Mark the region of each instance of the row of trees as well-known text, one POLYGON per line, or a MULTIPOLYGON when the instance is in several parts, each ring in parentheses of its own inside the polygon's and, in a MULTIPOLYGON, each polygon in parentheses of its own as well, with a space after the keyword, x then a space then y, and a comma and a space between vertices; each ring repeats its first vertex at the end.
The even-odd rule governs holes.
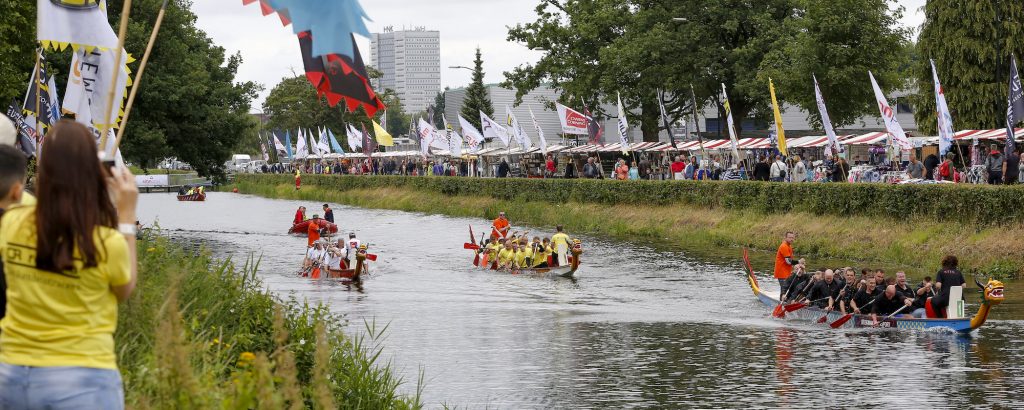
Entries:
MULTIPOLYGON (((242 61, 240 55, 229 55, 195 25, 196 17, 190 10, 191 0, 169 0, 161 29, 148 64, 122 144, 122 151, 126 159, 144 168, 155 166, 161 159, 172 156, 188 163, 202 175, 220 177, 224 175, 223 164, 246 138, 251 138, 258 131, 258 122, 248 115, 251 102, 261 87, 253 82, 235 82, 235 76, 242 61)), ((5 102, 22 97, 34 64, 36 4, 30 1, 11 1, 0 4, 0 98, 5 102)), ((162 0, 135 0, 132 5, 125 49, 137 58, 142 57, 162 0)), ((47 53, 47 59, 52 63, 59 87, 63 90, 72 54, 67 51, 62 53, 47 53)), ((119 25, 123 0, 108 0, 107 8, 112 27, 119 25)))
MULTIPOLYGON (((811 77, 816 75, 827 100, 832 121, 839 127, 850 125, 864 115, 877 114, 874 96, 868 84, 867 71, 871 70, 885 91, 915 85, 918 92, 913 101, 918 108, 916 115, 923 132, 934 132, 934 102, 928 58, 934 58, 942 76, 957 128, 998 127, 1005 105, 1008 55, 1024 51, 1024 2, 985 0, 966 2, 930 1, 925 8, 927 20, 916 45, 910 42, 912 31, 898 24, 904 10, 894 0, 766 0, 754 2, 743 0, 542 0, 536 8, 537 20, 510 28, 508 39, 545 52, 537 63, 522 65, 506 73, 505 86, 517 89, 517 98, 546 83, 562 91, 563 103, 612 101, 618 93, 640 124, 645 140, 656 140, 659 129, 657 90, 666 90, 669 95, 688 96, 692 85, 700 102, 718 102, 722 82, 727 86, 734 117, 772 122, 767 80, 774 79, 779 99, 808 111, 810 123, 820 127, 811 77)), ((686 97, 668 100, 669 110, 677 115, 689 110, 686 97)))

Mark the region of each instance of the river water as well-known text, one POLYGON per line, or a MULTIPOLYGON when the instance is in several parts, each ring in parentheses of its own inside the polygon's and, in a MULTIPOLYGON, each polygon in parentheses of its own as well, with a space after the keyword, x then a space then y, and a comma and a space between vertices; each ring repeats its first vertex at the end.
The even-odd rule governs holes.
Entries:
MULTIPOLYGON (((379 256, 361 292, 296 276, 306 240, 285 235, 297 207, 304 204, 312 215, 321 208, 319 203, 267 199, 228 193, 211 193, 205 203, 177 202, 171 194, 143 194, 139 214, 144 225, 157 220, 166 233, 178 239, 205 243, 217 256, 242 259, 251 254, 262 255, 260 274, 267 286, 279 295, 328 304, 334 312, 346 314, 352 332, 364 332, 366 321, 389 326, 382 342, 386 356, 405 377, 404 392, 413 393, 422 369, 427 408, 441 407, 519 409, 535 408, 826 407, 979 408, 1024 406, 1018 387, 1024 384, 1024 282, 1007 283, 1007 302, 995 309, 989 323, 970 339, 937 332, 896 332, 876 330, 838 330, 773 319, 751 294, 735 249, 697 258, 680 249, 582 236, 586 251, 577 281, 522 277, 477 270, 471 266, 471 254, 460 246, 467 240, 469 223, 479 236, 490 221, 336 206, 334 215, 343 232, 354 231, 379 256)), ((770 267, 770 255, 758 255, 755 265, 770 267)), ((551 228, 526 228, 538 234, 551 235, 551 228)), ((977 302, 977 292, 970 292, 968 302, 977 302)))

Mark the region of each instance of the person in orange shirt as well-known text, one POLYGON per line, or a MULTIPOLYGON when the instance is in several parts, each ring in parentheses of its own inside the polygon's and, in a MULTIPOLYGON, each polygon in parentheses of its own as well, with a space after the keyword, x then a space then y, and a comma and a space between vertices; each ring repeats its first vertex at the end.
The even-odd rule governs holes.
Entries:
POLYGON ((314 214, 313 219, 309 222, 307 230, 308 236, 308 246, 312 246, 316 241, 320 239, 320 227, 317 223, 319 216, 318 214, 314 214))
POLYGON ((494 220, 492 226, 492 237, 495 236, 501 238, 505 238, 510 230, 510 224, 506 216, 505 212, 500 212, 499 217, 494 220))
POLYGON ((793 252, 792 245, 795 240, 796 233, 789 231, 785 233, 784 240, 778 249, 774 267, 774 277, 779 280, 780 288, 780 299, 782 296, 782 289, 785 289, 785 283, 789 278, 792 273, 794 265, 798 264, 793 252))

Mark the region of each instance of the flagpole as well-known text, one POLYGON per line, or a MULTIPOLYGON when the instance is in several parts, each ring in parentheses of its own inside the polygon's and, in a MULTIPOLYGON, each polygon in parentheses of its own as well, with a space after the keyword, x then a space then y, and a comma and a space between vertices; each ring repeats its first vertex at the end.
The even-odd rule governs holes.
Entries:
POLYGON ((124 135, 127 122, 144 72, 153 47, 165 15, 167 0, 164 0, 158 14, 148 43, 141 61, 139 69, 133 82, 132 88, 127 101, 123 117, 122 117, 111 154, 111 158, 115 154, 124 135))
MULTIPOLYGON (((124 0, 121 15, 117 45, 116 50, 113 50, 115 56, 113 70, 113 77, 107 93, 107 102, 105 112, 105 116, 102 120, 100 129, 101 133, 100 140, 100 150, 105 153, 106 149, 107 135, 110 129, 110 116, 113 110, 114 98, 122 65, 121 62, 132 1, 133 0, 124 0)), ((116 146, 113 152, 116 153, 116 146)))
POLYGON ((36 61, 34 77, 35 77, 34 84, 36 91, 35 106, 36 122, 35 126, 36 134, 36 141, 34 141, 36 146, 36 158, 38 159, 41 152, 41 147, 42 139, 40 135, 41 133, 41 123, 42 115, 40 111, 41 101, 41 75, 42 71, 41 62, 42 49, 37 50, 36 61))

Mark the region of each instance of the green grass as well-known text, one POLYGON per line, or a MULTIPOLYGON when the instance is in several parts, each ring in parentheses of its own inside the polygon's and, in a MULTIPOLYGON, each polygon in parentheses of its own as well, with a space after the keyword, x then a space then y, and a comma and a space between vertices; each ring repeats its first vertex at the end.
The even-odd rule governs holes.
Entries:
MULTIPOLYGON (((755 208, 710 207, 683 203, 665 204, 615 204, 526 200, 526 194, 504 199, 498 195, 465 195, 434 191, 429 183, 419 186, 397 184, 393 186, 340 188, 335 184, 320 186, 306 183, 299 192, 294 190, 294 185, 253 178, 242 178, 236 184, 241 193, 258 195, 266 197, 341 203, 355 206, 491 219, 501 211, 507 211, 514 222, 540 226, 564 225, 569 231, 609 235, 617 238, 684 249, 697 253, 721 255, 743 246, 771 253, 778 246, 784 233, 791 230, 799 233, 796 249, 799 256, 830 261, 854 262, 863 267, 900 267, 914 277, 933 274, 946 254, 956 254, 967 268, 1000 277, 1020 277, 1024 270, 1024 226, 1018 223, 1003 225, 981 225, 955 220, 939 221, 929 216, 917 216, 901 219, 872 216, 849 216, 821 215, 809 212, 768 213, 755 208)), ((445 177, 445 185, 474 180, 445 177)))
POLYGON ((343 332, 343 318, 331 314, 324 305, 313 306, 294 300, 279 300, 268 292, 257 278, 258 259, 249 259, 240 267, 229 261, 215 261, 204 251, 192 252, 160 236, 148 235, 139 245, 139 287, 128 301, 120 306, 118 330, 115 336, 120 368, 124 381, 127 403, 130 408, 265 409, 337 408, 350 409, 403 409, 420 408, 419 398, 400 395, 396 392, 402 381, 381 358, 381 347, 376 342, 385 329, 367 323, 365 331, 354 337, 343 332))

